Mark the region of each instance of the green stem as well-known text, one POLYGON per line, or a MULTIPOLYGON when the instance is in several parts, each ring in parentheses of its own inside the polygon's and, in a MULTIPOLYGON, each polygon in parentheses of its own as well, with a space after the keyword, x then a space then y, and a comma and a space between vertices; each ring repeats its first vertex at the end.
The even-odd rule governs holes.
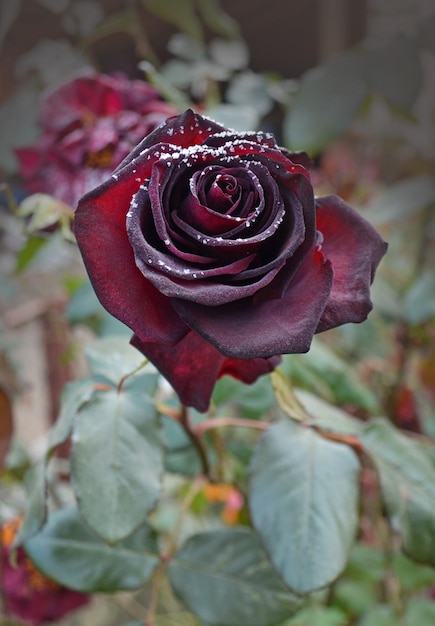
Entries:
POLYGON ((154 576, 152 586, 147 616, 144 622, 144 626, 154 626, 157 609, 160 589, 165 577, 167 565, 172 559, 174 554, 177 549, 179 537, 185 516, 190 508, 194 499, 203 486, 207 479, 204 475, 198 475, 193 482, 187 494, 182 503, 177 522, 171 535, 167 549, 165 553, 162 557, 159 565, 154 576))
POLYGON ((210 467, 206 451, 202 441, 195 428, 191 425, 190 421, 187 407, 183 406, 181 411, 179 423, 181 424, 196 450, 200 459, 202 467, 203 474, 208 477, 210 476, 210 467))
POLYGON ((119 393, 121 393, 124 384, 126 380, 134 375, 148 364, 148 359, 146 359, 140 363, 135 369, 128 373, 123 376, 120 380, 118 384, 117 391, 119 393))
POLYGON ((13 214, 18 215, 18 206, 15 200, 14 196, 10 187, 7 183, 4 183, 0 184, 0 192, 3 192, 6 198, 8 206, 10 210, 13 214))

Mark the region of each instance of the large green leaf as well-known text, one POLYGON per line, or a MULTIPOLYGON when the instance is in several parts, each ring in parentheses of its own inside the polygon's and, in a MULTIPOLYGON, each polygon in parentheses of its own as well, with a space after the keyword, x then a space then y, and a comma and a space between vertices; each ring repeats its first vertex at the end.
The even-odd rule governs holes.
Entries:
POLYGON ((175 556, 168 568, 169 578, 176 592, 190 609, 207 623, 225 626, 265 626, 276 622, 292 615, 298 607, 299 601, 286 587, 272 567, 257 535, 250 529, 241 527, 201 533, 191 537, 175 556))
POLYGON ((344 445, 327 440, 311 429, 288 420, 275 424, 261 437, 254 452, 250 468, 250 506, 253 522, 263 541, 275 566, 289 586, 298 593, 306 593, 325 586, 336 578, 345 566, 357 529, 357 516, 359 463, 352 449, 344 445))
POLYGON ((72 589, 89 592, 102 591, 108 592, 138 588, 150 578, 158 562, 156 542, 153 532, 148 525, 141 526, 126 540, 115 547, 111 547, 89 530, 80 517, 75 507, 70 507, 56 511, 51 515, 47 524, 39 534, 27 541, 24 548, 39 570, 47 576, 72 589))
MULTIPOLYGON (((93 374, 104 377, 116 386, 122 378, 131 374, 136 370, 142 374, 146 371, 141 366, 145 367, 146 361, 144 357, 139 351, 129 344, 129 338, 123 335, 117 336, 112 335, 98 339, 86 346, 85 353, 90 368, 93 374)), ((156 376, 147 378, 152 393, 152 387, 156 385, 156 376)), ((150 363, 146 368, 147 373, 155 373, 155 369, 150 363)))
POLYGON ((72 429, 74 418, 80 406, 91 398, 94 391, 95 380, 91 379, 71 382, 66 385, 62 391, 60 415, 49 433, 48 442, 48 449, 46 455, 36 463, 33 467, 29 469, 25 477, 25 487, 28 494, 27 507, 22 525, 15 541, 16 545, 20 545, 38 532, 44 524, 47 514, 47 484, 46 473, 48 460, 55 447, 64 442, 68 437, 72 429))
POLYGON ((95 392, 96 379, 91 378, 87 378, 82 380, 69 382, 62 390, 60 411, 58 417, 49 434, 49 452, 66 440, 72 431, 74 419, 78 411, 83 404, 89 401, 95 392))
POLYGON ((367 85, 360 69, 360 56, 354 51, 349 51, 306 73, 302 78, 300 90, 296 96, 287 115, 284 126, 285 142, 292 150, 306 150, 312 154, 318 153, 327 146, 330 141, 345 131, 354 120, 368 92, 367 85))
POLYGON ((382 492, 390 521, 394 529, 401 533, 404 549, 412 558, 435 566, 435 469, 429 457, 420 443, 402 434, 385 420, 377 419, 368 425, 362 438, 363 446, 374 462, 379 475, 382 492))
POLYGON ((147 515, 154 506, 160 493, 163 468, 163 445, 160 424, 151 397, 134 386, 118 393, 114 390, 99 393, 89 402, 81 407, 76 419, 71 460, 72 481, 81 512, 92 528, 109 543, 114 543, 127 536, 144 521, 147 515))
POLYGON ((390 40, 383 47, 363 52, 362 59, 364 66, 364 71, 371 89, 381 95, 392 105, 403 111, 409 110, 415 102, 423 83, 423 69, 420 57, 420 53, 415 39, 401 33, 394 38, 390 40))

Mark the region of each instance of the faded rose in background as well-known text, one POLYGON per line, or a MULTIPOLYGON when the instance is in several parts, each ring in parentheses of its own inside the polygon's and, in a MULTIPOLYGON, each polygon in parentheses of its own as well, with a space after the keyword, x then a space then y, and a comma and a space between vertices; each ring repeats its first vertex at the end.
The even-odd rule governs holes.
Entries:
POLYGON ((144 81, 128 79, 121 74, 109 75, 87 73, 71 79, 42 96, 38 119, 42 132, 41 137, 35 145, 16 149, 20 172, 29 193, 43 192, 51 195, 74 207, 82 195, 106 179, 114 169, 139 141, 168 117, 177 113, 175 107, 163 101, 156 89, 144 81))
POLYGON ((15 558, 15 563, 10 561, 12 543, 21 524, 21 518, 15 518, 3 524, 0 530, 1 548, 1 588, 5 612, 18 617, 35 626, 57 621, 86 604, 90 601, 90 596, 64 587, 44 576, 34 565, 27 555, 22 547, 18 547, 15 558))
POLYGON ((103 305, 135 332, 132 341, 156 366, 171 383, 184 404, 206 411, 216 379, 227 373, 249 384, 278 365, 282 353, 308 352, 314 334, 348 322, 363 322, 372 307, 369 290, 376 268, 387 246, 371 225, 337 196, 315 198, 305 155, 281 150, 270 133, 236 133, 190 111, 173 118, 145 138, 107 181, 82 199, 75 214, 75 232, 91 281, 103 305))

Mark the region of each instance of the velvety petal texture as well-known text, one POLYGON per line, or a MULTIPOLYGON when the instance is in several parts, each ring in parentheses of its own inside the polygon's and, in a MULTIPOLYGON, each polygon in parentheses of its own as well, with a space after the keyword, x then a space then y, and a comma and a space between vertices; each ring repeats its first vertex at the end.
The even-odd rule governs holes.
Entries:
POLYGON ((315 333, 351 321, 363 321, 371 307, 369 289, 377 266, 387 247, 379 235, 359 214, 335 196, 315 199, 308 171, 309 159, 303 154, 280 149, 271 133, 235 133, 190 110, 171 118, 143 138, 103 184, 82 197, 75 215, 75 233, 92 283, 103 305, 135 332, 132 343, 152 361, 173 386, 184 404, 206 411, 216 380, 225 373, 250 384, 277 365, 282 353, 307 352, 315 333))

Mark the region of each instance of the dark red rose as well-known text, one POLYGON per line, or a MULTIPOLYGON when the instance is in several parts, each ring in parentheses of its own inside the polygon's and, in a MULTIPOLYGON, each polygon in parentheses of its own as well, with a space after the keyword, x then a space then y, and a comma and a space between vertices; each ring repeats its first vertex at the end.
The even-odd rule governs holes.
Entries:
POLYGON ((21 174, 30 193, 43 192, 53 196, 74 207, 82 195, 105 180, 122 160, 143 137, 171 116, 177 113, 175 107, 162 101, 156 89, 144 81, 128 79, 122 75, 111 76, 87 73, 66 82, 45 94, 41 101, 38 119, 42 132, 40 140, 33 146, 16 149, 21 174))
POLYGON ((6 612, 12 614, 33 625, 39 625, 56 621, 89 602, 89 595, 66 588, 47 578, 37 570, 21 546, 17 549, 14 563, 10 563, 10 547, 21 522, 18 517, 3 524, 0 534, 1 538, 1 582, 2 596, 6 612))
POLYGON ((249 384, 278 365, 282 353, 307 352, 315 333, 349 322, 363 322, 371 308, 369 289, 376 268, 387 246, 368 222, 335 195, 315 199, 304 156, 281 151, 269 133, 236 133, 190 111, 171 119, 144 139, 122 163, 109 180, 82 199, 75 214, 75 232, 91 281, 103 305, 135 332, 132 343, 154 363, 172 384, 183 403, 206 411, 216 379, 227 373, 249 384))

